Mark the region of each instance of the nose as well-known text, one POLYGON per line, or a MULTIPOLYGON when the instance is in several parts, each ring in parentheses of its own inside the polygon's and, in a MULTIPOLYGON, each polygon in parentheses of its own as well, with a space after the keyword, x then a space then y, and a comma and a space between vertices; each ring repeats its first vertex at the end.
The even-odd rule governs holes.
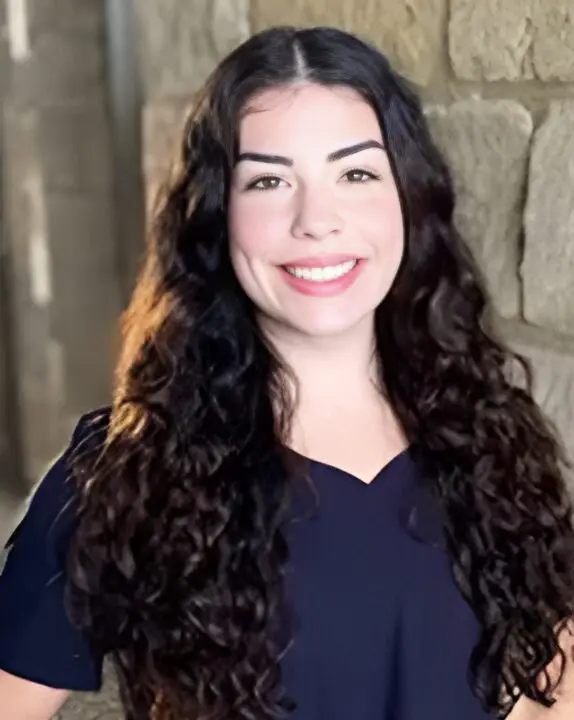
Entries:
POLYGON ((293 236, 300 239, 310 239, 321 240, 333 234, 339 234, 343 228, 343 223, 334 198, 330 197, 327 190, 318 188, 312 189, 307 187, 299 189, 296 200, 296 208, 292 228, 293 236))

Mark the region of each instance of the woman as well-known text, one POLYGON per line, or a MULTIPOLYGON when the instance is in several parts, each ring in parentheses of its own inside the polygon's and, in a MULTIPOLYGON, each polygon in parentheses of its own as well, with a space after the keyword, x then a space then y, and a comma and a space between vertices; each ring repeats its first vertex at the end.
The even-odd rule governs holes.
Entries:
POLYGON ((484 286, 470 254, 453 227, 453 193, 450 177, 430 138, 417 98, 376 49, 338 30, 281 28, 252 37, 216 68, 187 123, 178 163, 157 209, 147 259, 125 319, 125 335, 112 408, 84 417, 65 452, 44 478, 21 525, 15 533, 1 584, 0 702, 12 720, 49 718, 72 689, 97 690, 103 656, 110 654, 118 672, 127 718, 269 718, 286 711, 297 720, 470 720, 497 716, 566 719, 572 711, 572 677, 568 623, 573 611, 571 506, 561 477, 566 462, 557 440, 532 399, 527 365, 492 335, 484 286))

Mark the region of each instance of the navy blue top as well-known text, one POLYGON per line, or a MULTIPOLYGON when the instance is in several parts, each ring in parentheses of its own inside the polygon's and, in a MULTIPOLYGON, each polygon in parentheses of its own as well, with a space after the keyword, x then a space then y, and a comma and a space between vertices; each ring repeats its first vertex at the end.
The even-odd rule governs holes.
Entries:
MULTIPOLYGON (((317 461, 309 461, 309 473, 319 502, 315 512, 303 520, 286 525, 285 531, 291 554, 286 591, 296 616, 294 641, 283 660, 283 680, 289 696, 298 704, 292 720, 484 720, 488 717, 471 691, 466 677, 469 656, 479 634, 476 619, 455 585, 433 516, 421 505, 420 474, 411 450, 405 450, 384 467, 369 485, 346 472, 317 461)), ((93 691, 100 688, 102 660, 67 619, 63 601, 65 555, 74 523, 70 484, 66 483, 66 465, 70 450, 81 441, 87 424, 84 418, 76 430, 70 446, 54 464, 40 483, 24 518, 8 543, 9 552, 0 580, 0 669, 51 687, 93 691)))

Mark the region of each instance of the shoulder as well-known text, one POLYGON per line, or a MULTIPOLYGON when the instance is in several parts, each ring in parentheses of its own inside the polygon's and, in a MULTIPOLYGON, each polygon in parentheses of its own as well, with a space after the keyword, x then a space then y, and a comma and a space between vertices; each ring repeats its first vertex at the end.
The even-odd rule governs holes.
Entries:
POLYGON ((102 446, 106 439, 111 417, 111 409, 108 405, 82 415, 77 422, 72 433, 69 443, 60 457, 67 470, 70 460, 88 450, 92 450, 102 446))
POLYGON ((29 497, 20 521, 7 543, 0 569, 0 668, 10 674, 48 687, 84 690, 98 690, 101 682, 101 654, 95 651, 90 641, 70 621, 65 602, 66 563, 70 540, 76 527, 75 483, 70 482, 70 458, 75 453, 104 441, 109 421, 109 410, 103 409, 83 415, 77 423, 67 446, 51 464, 29 497))
POLYGON ((71 459, 86 450, 102 444, 106 436, 110 415, 110 408, 104 407, 82 415, 76 424, 67 446, 61 452, 49 465, 46 471, 29 494, 20 513, 20 521, 6 543, 8 549, 23 535, 31 540, 33 536, 44 536, 47 541, 49 535, 53 537, 69 529, 74 516, 74 487, 70 480, 70 463, 71 459))

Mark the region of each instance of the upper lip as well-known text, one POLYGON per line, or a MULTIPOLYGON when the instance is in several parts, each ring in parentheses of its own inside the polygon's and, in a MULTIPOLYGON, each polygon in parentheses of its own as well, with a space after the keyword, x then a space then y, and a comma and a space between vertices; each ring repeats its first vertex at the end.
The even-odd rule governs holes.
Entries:
POLYGON ((317 268, 333 266, 350 261, 358 260, 360 259, 357 255, 343 254, 331 254, 333 255, 308 256, 296 259, 283 264, 284 266, 291 267, 308 267, 317 268))

